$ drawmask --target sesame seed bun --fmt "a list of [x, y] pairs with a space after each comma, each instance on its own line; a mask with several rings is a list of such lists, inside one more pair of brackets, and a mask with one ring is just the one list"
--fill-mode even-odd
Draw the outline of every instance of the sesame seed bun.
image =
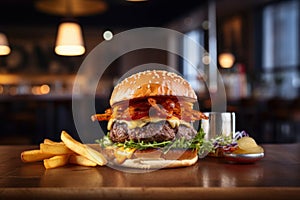
[[191, 102], [194, 102], [198, 99], [193, 89], [189, 83], [184, 79], [180, 76], [172, 72], [161, 70], [148, 70], [134, 74], [120, 82], [118, 85], [116, 85], [112, 93], [110, 101], [110, 105], [112, 106], [117, 103], [123, 101], [130, 100], [135, 98], [139, 98], [155, 96], [169, 96], [184, 97], [190, 99]]

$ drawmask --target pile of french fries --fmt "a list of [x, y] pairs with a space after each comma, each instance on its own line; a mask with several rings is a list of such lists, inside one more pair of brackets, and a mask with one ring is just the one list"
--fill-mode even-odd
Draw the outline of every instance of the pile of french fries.
[[30, 162], [43, 161], [44, 167], [47, 169], [55, 168], [67, 165], [68, 163], [73, 164], [84, 166], [95, 166], [99, 165], [102, 166], [106, 164], [107, 162], [106, 158], [99, 152], [92, 148], [86, 145], [79, 142], [70, 136], [66, 131], [61, 131], [61, 138], [62, 142], [55, 142], [48, 139], [44, 139], [43, 143], [41, 143], [39, 149], [28, 150], [21, 152], [21, 160], [24, 162]]

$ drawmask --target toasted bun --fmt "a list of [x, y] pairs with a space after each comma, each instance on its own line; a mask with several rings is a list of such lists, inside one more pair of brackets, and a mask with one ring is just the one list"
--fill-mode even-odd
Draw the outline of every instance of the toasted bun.
[[134, 74], [120, 82], [118, 85], [116, 85], [112, 93], [110, 101], [110, 105], [112, 106], [116, 103], [127, 100], [130, 100], [135, 98], [139, 98], [155, 96], [171, 96], [184, 97], [190, 99], [191, 102], [194, 102], [198, 99], [193, 89], [189, 83], [184, 79], [180, 76], [174, 73], [162, 70], [149, 70]]
[[161, 150], [154, 149], [140, 150], [136, 150], [131, 158], [127, 159], [123, 163], [118, 163], [115, 159], [111, 148], [107, 149], [103, 149], [104, 155], [110, 160], [110, 164], [129, 168], [148, 169], [171, 168], [184, 167], [191, 166], [197, 162], [198, 158], [197, 152], [196, 150], [174, 149], [169, 150], [166, 154], [163, 154]]
[[119, 166], [125, 167], [141, 169], [153, 169], [170, 168], [174, 168], [185, 167], [194, 165], [197, 161], [198, 160], [198, 156], [196, 156], [190, 159], [179, 160], [175, 160], [155, 159], [148, 159], [142, 158], [128, 159], [124, 162]]

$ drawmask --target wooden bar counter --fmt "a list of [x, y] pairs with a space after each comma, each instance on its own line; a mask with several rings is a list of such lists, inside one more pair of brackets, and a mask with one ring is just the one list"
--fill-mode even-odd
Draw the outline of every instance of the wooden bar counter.
[[131, 173], [116, 170], [106, 166], [102, 167], [86, 167], [71, 165], [59, 168], [46, 170], [41, 162], [31, 163], [23, 163], [20, 159], [20, 153], [24, 150], [39, 148], [35, 146], [0, 146], [0, 199], [290, 199], [300, 199], [300, 143], [296, 144], [270, 144], [262, 145], [265, 150], [265, 157], [261, 160], [252, 164], [233, 164], [225, 162], [222, 158], [207, 157], [198, 161], [194, 166], [182, 168], [170, 169], [165, 169], [144, 173]]

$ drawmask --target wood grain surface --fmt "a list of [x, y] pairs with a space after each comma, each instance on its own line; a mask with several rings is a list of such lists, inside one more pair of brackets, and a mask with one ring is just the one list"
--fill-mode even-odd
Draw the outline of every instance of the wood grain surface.
[[54, 169], [50, 169], [46, 170], [41, 162], [29, 163], [23, 163], [20, 159], [20, 153], [24, 150], [38, 148], [34, 146], [0, 146], [0, 199], [30, 199], [34, 198], [45, 199], [93, 199], [97, 198], [112, 199], [192, 199], [196, 198], [203, 199], [265, 199], [271, 195], [273, 199], [285, 199], [292, 198], [296, 199], [300, 198], [300, 144], [270, 144], [263, 146], [265, 150], [265, 157], [261, 160], [252, 164], [231, 164], [220, 158], [207, 157], [198, 161], [194, 166], [174, 169], [163, 169], [149, 172], [140, 170], [138, 171], [134, 170], [120, 171], [107, 166], [89, 167], [70, 165]]

